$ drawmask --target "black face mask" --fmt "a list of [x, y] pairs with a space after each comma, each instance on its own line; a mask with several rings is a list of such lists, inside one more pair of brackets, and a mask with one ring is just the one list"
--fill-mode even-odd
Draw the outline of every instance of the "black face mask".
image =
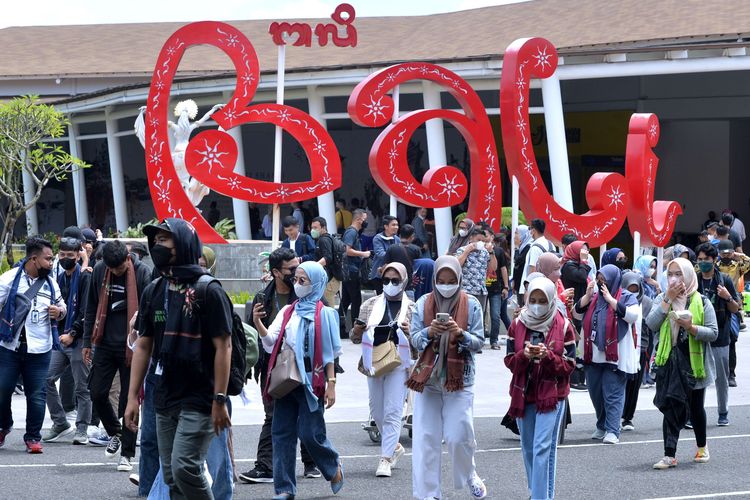
[[164, 268], [169, 266], [170, 261], [172, 258], [172, 249], [159, 244], [155, 244], [150, 251], [151, 258], [156, 268]]
[[38, 267], [37, 269], [37, 273], [39, 278], [46, 279], [49, 275], [51, 271], [50, 269], [43, 267]]
[[615, 264], [618, 268], [622, 270], [626, 268], [628, 262], [627, 259], [617, 259], [615, 262]]
[[368, 226], [368, 220], [367, 222], [366, 220], [361, 223], [361, 229], [363, 230], [367, 228]]
[[70, 258], [64, 258], [59, 260], [60, 265], [64, 270], [69, 271], [75, 268], [76, 264], [76, 259]]

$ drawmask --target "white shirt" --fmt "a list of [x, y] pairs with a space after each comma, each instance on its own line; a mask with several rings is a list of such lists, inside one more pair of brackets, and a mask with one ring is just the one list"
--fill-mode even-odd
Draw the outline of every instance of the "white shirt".
[[[271, 353], [281, 331], [284, 314], [291, 305], [286, 305], [279, 311], [271, 324], [267, 329], [268, 333], [266, 336], [261, 338], [264, 350], [268, 353]], [[293, 350], [296, 345], [297, 336], [296, 334], [299, 330], [299, 326], [301, 319], [299, 315], [294, 310], [285, 329], [284, 341], [287, 346]]]
[[735, 217], [733, 224], [732, 223], [731, 229], [735, 231], [739, 236], [742, 242], [746, 239], [746, 233], [745, 229], [744, 224], [740, 219]]
[[524, 281], [529, 273], [529, 267], [532, 266], [536, 267], [538, 259], [541, 255], [549, 250], [550, 245], [544, 236], [540, 236], [530, 244], [531, 246], [527, 254], [519, 291], [521, 294], [525, 293]]
[[[52, 349], [51, 325], [48, 310], [51, 303], [51, 296], [48, 284], [44, 283], [33, 300], [31, 309], [26, 318], [25, 325], [28, 353], [33, 354], [40, 354], [48, 352]], [[5, 305], [18, 269], [14, 268], [0, 276], [0, 309]], [[55, 298], [55, 305], [62, 309], [60, 319], [64, 318], [66, 311], [66, 306], [56, 280], [52, 279]], [[22, 275], [19, 281], [17, 293], [24, 294], [36, 280], [27, 275], [25, 271], [21, 271]], [[19, 333], [11, 342], [0, 342], [0, 346], [6, 349], [14, 351], [18, 346]], [[33, 319], [38, 320], [33, 323]]]

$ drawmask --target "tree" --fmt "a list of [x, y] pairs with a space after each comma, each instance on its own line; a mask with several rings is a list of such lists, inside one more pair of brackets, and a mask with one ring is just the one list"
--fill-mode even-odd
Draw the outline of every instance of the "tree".
[[[0, 208], [0, 220], [2, 227], [0, 234], [0, 256], [6, 255], [10, 264], [14, 263], [11, 248], [13, 231], [19, 218], [35, 205], [41, 196], [43, 189], [51, 179], [64, 180], [70, 173], [89, 166], [81, 160], [65, 152], [61, 146], [44, 140], [62, 137], [65, 133], [69, 121], [51, 105], [41, 104], [37, 96], [22, 96], [0, 105], [0, 193], [5, 199]], [[31, 180], [28, 201], [24, 195], [23, 176], [25, 172]]]

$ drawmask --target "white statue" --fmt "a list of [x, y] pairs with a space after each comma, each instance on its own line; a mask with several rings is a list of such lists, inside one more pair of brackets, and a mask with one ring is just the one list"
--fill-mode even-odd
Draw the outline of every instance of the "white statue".
[[[174, 113], [177, 118], [177, 123], [170, 121], [168, 123], [169, 129], [174, 138], [174, 145], [171, 155], [175, 169], [181, 184], [192, 204], [196, 207], [211, 190], [189, 174], [185, 165], [185, 152], [192, 132], [210, 119], [213, 114], [224, 105], [218, 104], [214, 106], [199, 120], [192, 122], [197, 115], [198, 107], [195, 101], [189, 99], [177, 103]], [[134, 125], [136, 135], [145, 149], [145, 122], [144, 117], [146, 106], [142, 106]]]

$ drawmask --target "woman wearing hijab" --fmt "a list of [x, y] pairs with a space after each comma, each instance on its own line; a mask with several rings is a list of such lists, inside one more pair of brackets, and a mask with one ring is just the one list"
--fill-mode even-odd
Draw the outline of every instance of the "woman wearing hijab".
[[651, 255], [641, 255], [635, 260], [634, 269], [639, 272], [643, 279], [643, 294], [652, 299], [656, 297], [661, 291], [659, 284], [655, 279], [657, 272], [657, 259]]
[[566, 246], [562, 259], [561, 278], [564, 288], [574, 288], [573, 298], [575, 302], [579, 301], [582, 296], [586, 293], [588, 282], [588, 278], [591, 268], [589, 261], [589, 248], [587, 243], [583, 241], [575, 241]]
[[643, 279], [640, 273], [633, 271], [624, 272], [622, 277], [621, 288], [635, 294], [642, 309], [642, 321], [634, 323], [637, 336], [641, 341], [638, 345], [640, 354], [638, 371], [634, 377], [629, 377], [627, 381], [621, 428], [625, 431], [631, 431], [635, 430], [633, 423], [634, 414], [636, 409], [639, 392], [649, 357], [648, 349], [651, 341], [652, 334], [646, 323], [646, 319], [650, 311], [652, 303], [651, 299], [644, 294]]
[[414, 405], [413, 426], [413, 496], [418, 499], [443, 497], [440, 490], [441, 460], [441, 440], [445, 441], [452, 463], [454, 486], [457, 490], [468, 486], [473, 498], [485, 498], [488, 491], [476, 472], [474, 454], [476, 446], [473, 423], [473, 409], [475, 369], [475, 353], [481, 350], [484, 343], [483, 311], [477, 299], [461, 290], [462, 269], [456, 257], [445, 255], [436, 259], [433, 283], [433, 292], [422, 297], [418, 301], [411, 321], [412, 343], [419, 353], [419, 358], [406, 386], [417, 392]]
[[532, 499], [554, 499], [557, 436], [565, 406], [565, 399], [570, 392], [569, 377], [575, 367], [575, 333], [572, 324], [556, 307], [556, 288], [552, 281], [544, 277], [532, 279], [527, 290], [527, 303], [509, 329], [505, 365], [513, 372], [510, 387], [511, 404], [509, 414], [516, 419], [520, 432], [522, 454], [526, 471], [529, 494]]
[[610, 265], [614, 265], [622, 271], [626, 268], [628, 262], [627, 258], [621, 248], [614, 247], [614, 248], [609, 249], [602, 255], [601, 262], [601, 266]]
[[525, 264], [527, 254], [531, 247], [532, 237], [528, 226], [524, 225], [518, 225], [514, 237], [514, 244], [517, 249], [514, 256], [513, 271], [512, 275], [513, 285], [513, 291], [517, 297], [517, 302], [519, 307], [524, 306], [523, 297], [519, 295]]
[[572, 288], [566, 289], [561, 280], [561, 259], [557, 254], [549, 252], [545, 252], [538, 258], [536, 269], [556, 285], [558, 304], [562, 302], [563, 308], [563, 312], [568, 319], [568, 303], [572, 309], [574, 293]]
[[[336, 393], [335, 389], [334, 358], [341, 354], [338, 315], [334, 309], [323, 305], [321, 301], [327, 282], [327, 275], [323, 267], [315, 261], [303, 262], [296, 270], [294, 281], [295, 295], [299, 298], [294, 303], [283, 307], [267, 330], [256, 314], [255, 326], [261, 336], [264, 349], [270, 354], [269, 375], [275, 366], [276, 359], [283, 346], [294, 351], [296, 361], [303, 383], [285, 396], [274, 401], [274, 415], [272, 428], [273, 456], [273, 476], [276, 495], [274, 499], [294, 498], [296, 494], [295, 454], [297, 439], [301, 440], [325, 478], [331, 482], [331, 489], [335, 495], [344, 485], [343, 469], [337, 452], [327, 437], [323, 412], [335, 403]], [[269, 397], [266, 386], [263, 397]], [[256, 308], [262, 309], [262, 305], [257, 303]]]
[[[598, 271], [596, 282], [589, 283], [586, 293], [576, 305], [574, 315], [582, 319], [583, 361], [585, 368], [588, 389], [597, 417], [596, 429], [591, 438], [609, 444], [619, 444], [620, 422], [623, 411], [626, 384], [628, 375], [633, 375], [638, 372], [640, 338], [634, 338], [635, 330], [633, 325], [642, 320], [641, 308], [637, 300], [637, 296], [626, 290], [621, 290], [621, 270], [614, 265], [606, 264]], [[599, 290], [594, 292], [595, 287]]]
[[697, 292], [698, 286], [697, 276], [691, 262], [683, 258], [675, 258], [667, 267], [668, 288], [655, 298], [646, 322], [659, 338], [654, 363], [657, 368], [656, 375], [657, 385], [654, 403], [663, 414], [663, 435], [665, 456], [652, 467], [656, 469], [667, 469], [677, 466], [676, 449], [680, 431], [689, 419], [692, 424], [698, 448], [693, 461], [700, 463], [708, 462], [710, 457], [706, 444], [706, 415], [704, 406], [705, 390], [715, 378], [714, 359], [711, 344], [718, 336], [718, 325], [714, 309], [710, 301]]
[[[382, 271], [383, 294], [370, 298], [362, 305], [359, 320], [366, 325], [362, 340], [362, 370], [368, 374], [369, 406], [371, 414], [381, 435], [381, 456], [376, 472], [376, 477], [391, 477], [391, 470], [405, 453], [405, 449], [399, 442], [401, 432], [403, 408], [407, 389], [405, 385], [411, 365], [410, 331], [409, 327], [415, 303], [408, 299], [405, 289], [408, 282], [408, 272], [403, 264], [395, 262], [386, 264]], [[394, 342], [402, 364], [394, 370], [379, 376], [374, 376], [373, 359], [373, 348], [388, 342]]]
[[447, 253], [447, 255], [455, 255], [457, 250], [465, 245], [469, 242], [471, 230], [476, 226], [473, 220], [465, 217], [459, 224], [457, 234], [451, 239]]

